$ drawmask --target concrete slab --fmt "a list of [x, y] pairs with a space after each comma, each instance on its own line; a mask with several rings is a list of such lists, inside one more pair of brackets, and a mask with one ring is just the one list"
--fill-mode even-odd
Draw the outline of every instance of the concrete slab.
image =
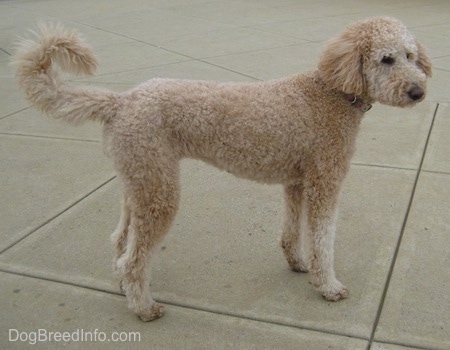
[[[0, 301], [0, 307], [9, 317], [0, 319], [0, 345], [2, 349], [28, 349], [32, 346], [38, 349], [58, 349], [62, 347], [72, 349], [84, 349], [88, 346], [98, 349], [233, 349], [330, 349], [365, 349], [366, 341], [277, 325], [263, 323], [200, 311], [170, 306], [169, 317], [150, 323], [144, 323], [140, 321], [126, 309], [123, 297], [111, 294], [32, 278], [0, 273], [0, 289], [3, 296]], [[52, 336], [50, 332], [67, 332], [69, 341], [58, 340], [44, 341]], [[42, 341], [38, 342], [34, 336], [35, 332], [40, 332]]]
[[[444, 65], [445, 61], [440, 62], [439, 59], [450, 55], [450, 43], [446, 39], [448, 38], [448, 34], [443, 33], [437, 30], [441, 26], [428, 25], [430, 26], [423, 26], [414, 28], [414, 33], [418, 39], [422, 42], [425, 48], [428, 55], [432, 58], [433, 62], [433, 69], [445, 69], [449, 65]], [[431, 81], [434, 81], [435, 75]]]
[[425, 170], [441, 172], [450, 173], [450, 146], [448, 130], [450, 130], [450, 108], [448, 104], [439, 104], [439, 106], [428, 145], [427, 149], [427, 153], [424, 161], [423, 168]]
[[50, 118], [44, 116], [32, 108], [29, 108], [16, 113], [6, 118], [0, 119], [0, 132], [3, 133], [15, 135], [25, 135], [46, 137], [53, 138], [62, 138], [84, 140], [100, 142], [101, 140], [101, 125], [94, 123], [87, 123], [74, 127], [61, 120], [57, 120]]
[[328, 40], [330, 37], [330, 33], [336, 33], [342, 30], [346, 25], [350, 23], [350, 20], [344, 17], [334, 17], [323, 16], [325, 17], [313, 18], [304, 18], [300, 19], [296, 16], [295, 20], [287, 21], [281, 21], [260, 25], [252, 26], [252, 28], [278, 34], [295, 37], [309, 41], [318, 42], [322, 42]]
[[448, 20], [444, 12], [448, 10], [449, 5], [446, 1], [438, 0], [433, 3], [429, 2], [413, 3], [402, 0], [389, 3], [376, 3], [368, 4], [361, 1], [358, 11], [349, 11], [341, 16], [353, 20], [375, 16], [390, 16], [398, 18], [406, 24], [410, 28], [415, 29], [447, 22]]
[[2, 200], [0, 204], [0, 210], [2, 218], [0, 250], [4, 249], [25, 236], [33, 230], [43, 224], [53, 216], [62, 211], [106, 181], [114, 176], [111, 164], [102, 154], [101, 147], [99, 143], [52, 139], [24, 137], [11, 135], [0, 135], [0, 182], [2, 186]]
[[167, 9], [174, 12], [202, 18], [207, 20], [242, 26], [250, 27], [273, 23], [295, 21], [299, 19], [316, 18], [331, 16], [335, 17], [358, 13], [363, 17], [372, 7], [385, 10], [392, 9], [392, 5], [378, 4], [371, 6], [365, 2], [355, 1], [349, 1], [345, 7], [341, 3], [331, 2], [323, 3], [319, 2], [297, 1], [291, 1], [259, 0], [261, 1], [239, 2], [216, 1], [198, 4], [181, 6]]
[[449, 244], [450, 220], [448, 214], [450, 210], [450, 175], [423, 172], [420, 176], [406, 228], [379, 324], [375, 339], [385, 342], [393, 342], [434, 349], [450, 349], [449, 331], [450, 319], [450, 296], [448, 292], [450, 288], [450, 273], [448, 267], [449, 259], [448, 248]]
[[[28, 29], [33, 26], [35, 26], [38, 21], [47, 21], [52, 19], [52, 18], [41, 13], [31, 10], [28, 6], [33, 6], [34, 1], [1, 1], [0, 6], [0, 47], [8, 51], [12, 49], [12, 43], [18, 39], [18, 36], [23, 36]], [[57, 19], [53, 18], [53, 22]]]
[[370, 349], [373, 350], [409, 350], [414, 349], [419, 350], [422, 348], [415, 347], [413, 348], [408, 346], [404, 346], [391, 344], [377, 343], [373, 343]]
[[[94, 52], [102, 48], [109, 47], [113, 47], [125, 44], [137, 43], [134, 39], [121, 35], [107, 31], [101, 28], [94, 27], [80, 23], [69, 20], [62, 20], [57, 22], [69, 28], [77, 30], [84, 39], [94, 50]], [[112, 57], [105, 56], [106, 59], [112, 59]], [[102, 65], [102, 62], [99, 63]]]
[[17, 90], [13, 88], [14, 84], [14, 80], [11, 78], [0, 78], [0, 98], [2, 102], [0, 113], [0, 121], [4, 118], [13, 114], [18, 111], [26, 109], [30, 104], [22, 97], [24, 96], [19, 95]]
[[446, 23], [448, 19], [443, 12], [449, 10], [450, 8], [449, 4], [445, 1], [440, 1], [424, 3], [417, 3], [412, 6], [407, 6], [407, 3], [401, 1], [397, 4], [396, 8], [391, 10], [391, 15], [400, 19], [413, 28], [422, 28], [430, 26], [434, 26]]
[[[130, 71], [138, 69], [184, 61], [189, 59], [187, 58], [144, 43], [134, 42], [130, 42], [106, 47], [101, 47], [94, 49], [95, 54], [99, 60], [99, 67], [97, 73], [98, 75], [107, 74]], [[121, 62], [118, 66], [117, 62]]]
[[253, 81], [253, 79], [226, 68], [222, 68], [206, 62], [191, 60], [182, 62], [170, 64], [119, 73], [96, 76], [78, 80], [82, 82], [89, 82], [101, 86], [106, 83], [110, 84], [113, 82], [130, 85], [134, 86], [152, 78], [158, 77], [163, 78], [186, 79], [208, 80], [229, 81]]
[[0, 256], [0, 268], [46, 279], [61, 281], [70, 284], [75, 284], [116, 293], [119, 293], [118, 282], [112, 277], [112, 247], [108, 238], [115, 228], [119, 218], [121, 193], [116, 179], [111, 182], [105, 185], [76, 205], [65, 212]]
[[362, 122], [360, 133], [357, 140], [357, 149], [354, 157], [353, 162], [357, 164], [366, 164], [413, 169], [418, 169], [420, 164], [435, 110], [437, 104], [430, 102], [424, 102], [412, 108], [401, 109], [377, 104], [366, 114]]
[[84, 17], [88, 14], [91, 16], [96, 16], [103, 15], [106, 13], [112, 13], [123, 12], [123, 9], [117, 1], [109, 1], [101, 0], [91, 4], [86, 1], [82, 1], [77, 3], [56, 1], [54, 0], [30, 1], [24, 0], [26, 1], [15, 1], [10, 3], [17, 11], [21, 11], [29, 14], [33, 14], [38, 17], [46, 16], [51, 17], [55, 20], [64, 19], [76, 20]]
[[254, 2], [242, 2], [236, 1], [230, 2], [214, 1], [205, 3], [193, 4], [182, 4], [185, 6], [175, 6], [167, 8], [168, 11], [177, 14], [190, 16], [214, 22], [224, 23], [240, 27], [246, 27], [271, 22], [296, 19], [295, 15], [289, 11], [285, 11], [282, 7], [284, 3], [280, 2], [277, 7], [272, 4], [262, 1], [258, 3]]
[[305, 43], [305, 40], [285, 36], [241, 27], [242, 28], [236, 28], [205, 33], [197, 33], [190, 35], [185, 35], [171, 39], [164, 38], [154, 39], [152, 42], [166, 49], [198, 59], [210, 57], [214, 57], [278, 47], [283, 47], [298, 44]]
[[[232, 29], [232, 26], [222, 23], [209, 21], [193, 17], [171, 13], [164, 10], [145, 7], [138, 9], [129, 6], [125, 11], [114, 11], [110, 13], [104, 13], [100, 15], [95, 15], [85, 12], [84, 17], [78, 22], [88, 25], [106, 30], [113, 33], [118, 34], [146, 43], [153, 43], [155, 39], [168, 38], [176, 38], [187, 34], [204, 33], [214, 31]], [[123, 20], [124, 17], [128, 18], [128, 22]]]
[[[167, 303], [232, 315], [365, 338], [369, 336], [406, 209], [415, 172], [367, 167], [353, 167], [343, 193], [336, 247], [336, 267], [338, 274], [351, 290], [351, 299], [338, 303], [325, 302], [311, 287], [308, 275], [289, 271], [278, 244], [282, 218], [282, 195], [279, 186], [266, 186], [238, 179], [197, 162], [185, 161], [182, 168], [182, 201], [180, 211], [160, 254], [154, 259], [152, 289], [156, 298]], [[2, 269], [119, 293], [117, 283], [111, 275], [110, 268], [111, 255], [108, 238], [118, 219], [120, 194], [117, 184], [111, 182], [0, 256], [0, 265]]]
[[429, 84], [428, 90], [428, 95], [427, 99], [430, 101], [450, 103], [450, 96], [447, 91], [447, 89], [450, 84], [450, 72], [448, 69], [444, 69], [436, 68], [434, 71], [434, 75]]
[[8, 86], [11, 80], [9, 80], [14, 78], [13, 68], [9, 66], [9, 64], [13, 50], [7, 47], [7, 44], [3, 44], [0, 44], [0, 78], [3, 82], [2, 86]]
[[[319, 55], [322, 49], [322, 45], [315, 43], [304, 43], [283, 47], [258, 50], [250, 52], [240, 53], [204, 59], [204, 61], [254, 77], [260, 80], [277, 79], [286, 76], [300, 73], [315, 69], [317, 66]], [[258, 62], [257, 66], [254, 62]]]

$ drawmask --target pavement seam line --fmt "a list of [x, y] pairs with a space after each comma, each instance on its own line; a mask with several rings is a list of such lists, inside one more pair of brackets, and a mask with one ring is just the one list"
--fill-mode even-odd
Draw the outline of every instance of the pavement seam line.
[[394, 342], [386, 341], [382, 341], [378, 340], [377, 343], [381, 344], [398, 346], [407, 348], [408, 349], [427, 350], [440, 350], [437, 348], [428, 348], [430, 347], [425, 348], [422, 346], [417, 345], [413, 345], [405, 343], [393, 341]]
[[[181, 303], [176, 303], [168, 301], [163, 298], [155, 298], [155, 301], [162, 303], [166, 305], [201, 312], [244, 320], [282, 327], [288, 327], [294, 329], [318, 333], [367, 341], [367, 338], [350, 335], [345, 333], [333, 332], [317, 328], [291, 324], [288, 322], [278, 322], [268, 319], [253, 317], [243, 314], [236, 313], [219, 310], [215, 310], [212, 308], [204, 308]], [[95, 287], [85, 284], [54, 278], [48, 276], [24, 272], [25, 271], [16, 271], [4, 267], [0, 267], [0, 272], [12, 275], [60, 284], [64, 285], [98, 292], [125, 298], [124, 294], [118, 291], [116, 292], [106, 288]]]
[[86, 139], [81, 139], [65, 137], [48, 136], [44, 135], [40, 135], [26, 134], [18, 133], [0, 132], [0, 135], [13, 136], [21, 137], [34, 138], [38, 138], [54, 140], [72, 141], [89, 142], [96, 143], [100, 143], [101, 141], [100, 140]]
[[22, 237], [16, 241], [12, 243], [0, 251], [0, 255], [7, 251], [24, 240], [25, 239], [43, 227], [65, 213], [65, 212], [69, 210], [88, 197], [98, 190], [112, 181], [116, 178], [116, 174], [106, 181], [97, 186], [86, 194], [80, 198], [76, 200], [60, 211], [47, 219], [43, 222], [31, 230]]
[[28, 107], [25, 107], [21, 109], [15, 111], [9, 114], [5, 115], [1, 117], [0, 116], [0, 120], [7, 119], [5, 118], [11, 117], [23, 111], [27, 110], [31, 108], [31, 106], [26, 106]]

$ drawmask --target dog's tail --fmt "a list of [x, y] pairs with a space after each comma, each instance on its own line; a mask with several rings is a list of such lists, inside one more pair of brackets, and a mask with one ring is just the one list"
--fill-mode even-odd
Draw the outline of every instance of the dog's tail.
[[11, 64], [16, 67], [16, 78], [21, 88], [25, 91], [27, 99], [39, 110], [55, 118], [62, 119], [75, 124], [88, 120], [95, 120], [101, 122], [106, 122], [116, 114], [118, 103], [118, 94], [112, 92], [90, 87], [84, 87], [74, 86], [62, 80], [52, 63], [57, 63], [64, 71], [80, 75], [92, 75], [97, 67], [97, 61], [90, 47], [86, 45], [75, 31], [68, 31], [60, 25], [49, 25], [41, 24], [37, 33], [33, 32], [36, 40], [26, 39], [17, 44], [17, 49]]

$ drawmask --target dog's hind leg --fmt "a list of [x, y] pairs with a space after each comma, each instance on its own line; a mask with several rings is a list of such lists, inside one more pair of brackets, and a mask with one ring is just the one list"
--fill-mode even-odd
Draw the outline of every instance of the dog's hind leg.
[[157, 250], [163, 238], [168, 231], [177, 210], [179, 193], [178, 184], [178, 171], [168, 167], [164, 169], [149, 169], [135, 173], [128, 179], [124, 178], [125, 201], [129, 207], [130, 213], [125, 251], [117, 261], [117, 269], [120, 275], [122, 288], [126, 295], [129, 307], [133, 311], [144, 321], [149, 321], [161, 317], [164, 312], [163, 306], [153, 300], [150, 293], [149, 282], [148, 265], [152, 256]]
[[122, 206], [120, 220], [116, 229], [111, 235], [111, 241], [113, 245], [114, 253], [113, 264], [113, 268], [114, 272], [117, 272], [117, 261], [125, 252], [127, 242], [128, 230], [130, 223], [130, 211], [125, 199], [125, 197], [122, 201]]
[[286, 260], [294, 272], [308, 272], [307, 262], [309, 259], [303, 255], [310, 249], [305, 249], [304, 245], [308, 245], [307, 239], [309, 235], [305, 231], [308, 229], [302, 219], [305, 214], [304, 188], [302, 184], [288, 185], [284, 188], [285, 200], [285, 214], [284, 225], [281, 240], [281, 244]]
[[348, 297], [348, 291], [344, 285], [336, 279], [334, 268], [334, 245], [337, 216], [337, 204], [340, 184], [337, 184], [338, 181], [329, 177], [325, 174], [319, 174], [308, 184], [307, 191], [307, 211], [309, 230], [311, 242], [311, 261], [309, 265], [310, 269], [313, 286], [321, 293], [326, 300], [336, 301]]

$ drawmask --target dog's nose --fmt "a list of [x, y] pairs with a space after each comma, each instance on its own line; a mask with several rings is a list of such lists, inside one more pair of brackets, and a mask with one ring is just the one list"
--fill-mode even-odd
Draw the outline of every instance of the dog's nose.
[[408, 96], [414, 101], [420, 100], [424, 95], [425, 93], [423, 89], [417, 86], [415, 86], [410, 90], [408, 92]]

